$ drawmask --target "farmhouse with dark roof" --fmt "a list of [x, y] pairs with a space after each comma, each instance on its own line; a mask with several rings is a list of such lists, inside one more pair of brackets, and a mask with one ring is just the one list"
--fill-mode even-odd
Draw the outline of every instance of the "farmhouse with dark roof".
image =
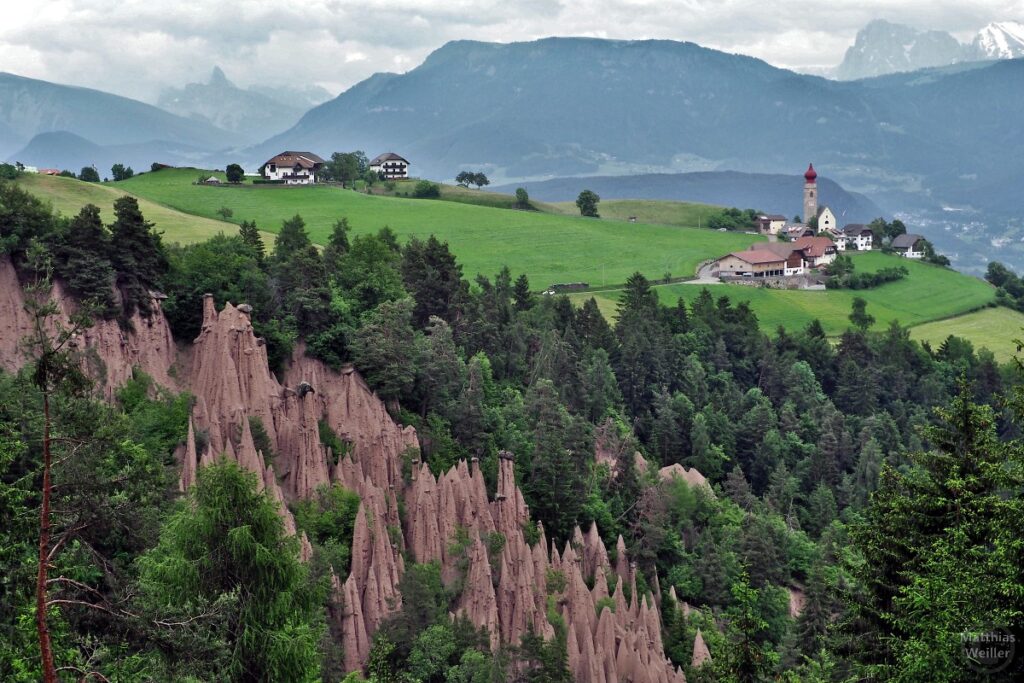
[[316, 174], [325, 162], [322, 158], [315, 154], [309, 152], [285, 151], [268, 160], [261, 168], [261, 174], [265, 180], [282, 182], [289, 185], [301, 185], [312, 184], [316, 182]]
[[382, 177], [387, 180], [409, 178], [408, 172], [409, 162], [398, 154], [391, 152], [386, 152], [374, 158], [369, 165], [370, 170], [376, 172]]

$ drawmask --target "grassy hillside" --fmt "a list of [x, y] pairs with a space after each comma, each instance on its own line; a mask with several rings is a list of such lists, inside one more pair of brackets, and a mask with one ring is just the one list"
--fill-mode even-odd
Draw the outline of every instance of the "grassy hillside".
[[[66, 216], [73, 216], [86, 204], [92, 203], [100, 208], [105, 222], [113, 221], [113, 202], [125, 194], [121, 183], [87, 183], [70, 178], [30, 174], [24, 174], [17, 179], [18, 185], [51, 204], [56, 211]], [[231, 223], [181, 212], [141, 198], [140, 207], [145, 217], [163, 231], [165, 242], [191, 243], [204, 240], [220, 232], [231, 234], [237, 231], [237, 226]], [[273, 235], [265, 234], [263, 239], [272, 239]]]
[[1017, 345], [1013, 340], [1024, 338], [1024, 314], [1004, 307], [994, 307], [952, 318], [924, 324], [911, 329], [911, 336], [921, 341], [927, 341], [936, 349], [948, 336], [953, 335], [969, 340], [976, 349], [986, 348], [993, 352], [998, 362], [1006, 362], [1019, 353]]
[[[788, 330], [799, 330], [817, 317], [829, 335], [838, 335], [849, 326], [848, 318], [853, 298], [859, 295], [868, 302], [867, 312], [876, 318], [875, 329], [882, 329], [895, 319], [905, 326], [912, 326], [969, 312], [984, 306], [994, 298], [994, 290], [986, 282], [950, 270], [918, 262], [909, 262], [894, 256], [873, 252], [853, 255], [858, 271], [867, 272], [894, 265], [905, 265], [911, 273], [906, 279], [867, 290], [852, 291], [848, 290], [816, 291], [778, 290], [736, 285], [712, 285], [707, 287], [715, 298], [727, 295], [733, 302], [748, 301], [758, 317], [763, 330], [772, 332], [781, 325]], [[692, 303], [704, 287], [695, 285], [678, 284], [655, 287], [663, 303], [673, 304], [680, 298]], [[619, 291], [609, 291], [596, 294], [604, 312], [613, 314]], [[590, 294], [574, 294], [576, 301], [583, 301]]]
[[[516, 208], [516, 201], [514, 195], [447, 184], [438, 184], [440, 191], [440, 199], [453, 202], [498, 208], [512, 209]], [[373, 186], [371, 193], [378, 196], [411, 197], [418, 180], [414, 179], [392, 181], [393, 189], [388, 189], [388, 185], [384, 183], [379, 183]], [[571, 212], [561, 205], [531, 200], [531, 206], [539, 212], [569, 215], [578, 215], [578, 210], [574, 205]]]
[[621, 283], [637, 269], [656, 280], [668, 273], [676, 277], [693, 275], [699, 261], [748, 246], [759, 237], [661, 225], [648, 225], [479, 206], [457, 202], [372, 196], [328, 186], [296, 187], [245, 185], [237, 187], [215, 187], [191, 185], [200, 172], [194, 169], [177, 169], [144, 174], [118, 184], [118, 188], [187, 213], [213, 219], [221, 207], [231, 208], [234, 221], [255, 220], [262, 230], [276, 231], [285, 219], [301, 213], [314, 241], [324, 243], [335, 220], [347, 216], [355, 234], [372, 232], [389, 225], [402, 239], [433, 234], [448, 242], [463, 264], [467, 277], [480, 273], [491, 275], [507, 264], [515, 273], [525, 272], [536, 289], [560, 282], [587, 281], [593, 286]]
[[[707, 204], [676, 201], [652, 200], [603, 200], [599, 203], [598, 210], [602, 218], [618, 220], [626, 220], [635, 216], [638, 222], [691, 227], [706, 225], [709, 217], [721, 213], [723, 208]], [[565, 213], [579, 213], [574, 202], [560, 202], [548, 205], [556, 208]]]

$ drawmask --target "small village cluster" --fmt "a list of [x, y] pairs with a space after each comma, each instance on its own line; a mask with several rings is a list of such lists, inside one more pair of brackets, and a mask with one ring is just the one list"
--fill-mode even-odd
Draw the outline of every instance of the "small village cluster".
[[[270, 181], [280, 181], [288, 185], [308, 185], [317, 183], [317, 174], [327, 161], [312, 152], [285, 151], [267, 160], [261, 167], [261, 174], [264, 179]], [[377, 173], [383, 180], [403, 179], [408, 178], [409, 162], [398, 154], [386, 151], [369, 162], [369, 170]]]
[[[721, 278], [768, 278], [802, 276], [828, 265], [834, 261], [838, 253], [848, 250], [869, 251], [880, 245], [880, 237], [869, 226], [862, 224], [848, 224], [839, 229], [837, 218], [830, 207], [818, 205], [817, 174], [812, 163], [806, 171], [803, 195], [803, 222], [791, 222], [783, 215], [762, 215], [758, 217], [758, 230], [773, 240], [781, 237], [787, 240], [753, 244], [748, 250], [729, 253], [713, 263], [712, 273]], [[895, 238], [890, 246], [895, 253], [906, 258], [919, 259], [924, 257], [925, 237], [915, 234], [904, 234]]]

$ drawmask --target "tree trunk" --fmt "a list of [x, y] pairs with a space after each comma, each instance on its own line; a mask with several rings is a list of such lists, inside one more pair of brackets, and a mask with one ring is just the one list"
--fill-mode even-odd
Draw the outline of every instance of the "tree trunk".
[[50, 472], [51, 466], [49, 393], [43, 391], [44, 408], [43, 443], [43, 472], [42, 497], [40, 521], [39, 561], [36, 590], [37, 613], [36, 619], [44, 683], [57, 683], [57, 679], [47, 618], [47, 592], [46, 588], [50, 537], [50, 508], [51, 486]]

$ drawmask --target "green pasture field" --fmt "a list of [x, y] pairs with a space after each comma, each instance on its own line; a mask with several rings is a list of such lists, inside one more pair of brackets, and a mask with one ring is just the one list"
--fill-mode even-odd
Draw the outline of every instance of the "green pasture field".
[[986, 348], [992, 352], [998, 362], [1006, 363], [1019, 354], [1016, 340], [1024, 339], [1024, 314], [1005, 307], [993, 307], [956, 317], [923, 324], [911, 329], [911, 336], [916, 339], [930, 343], [936, 349], [951, 335], [959, 337], [971, 342], [975, 349]]
[[[65, 216], [75, 216], [85, 204], [91, 204], [99, 206], [104, 222], [113, 222], [113, 205], [115, 200], [128, 193], [123, 188], [123, 183], [86, 183], [73, 178], [32, 174], [21, 174], [16, 182], [23, 189], [50, 203], [54, 210]], [[139, 203], [142, 214], [164, 233], [163, 239], [167, 243], [178, 242], [184, 244], [206, 240], [220, 232], [232, 234], [238, 230], [236, 225], [222, 220], [185, 213], [145, 199], [140, 199]], [[272, 239], [273, 235], [264, 233], [264, 239]]]
[[[868, 301], [867, 312], [876, 319], [874, 329], [883, 329], [895, 320], [906, 327], [960, 315], [985, 307], [994, 299], [994, 289], [985, 281], [944, 268], [877, 252], [852, 254], [857, 271], [870, 272], [888, 266], [906, 266], [910, 273], [906, 279], [865, 290], [835, 290], [821, 291], [781, 290], [739, 285], [697, 285], [677, 284], [654, 287], [662, 303], [673, 304], [680, 298], [691, 303], [706, 287], [716, 299], [725, 295], [734, 303], [747, 301], [756, 314], [762, 329], [773, 333], [780, 325], [789, 331], [800, 330], [817, 317], [828, 335], [839, 335], [850, 325], [848, 317], [853, 299], [858, 296]], [[604, 313], [613, 315], [620, 291], [572, 294], [573, 300], [579, 303], [594, 295]]]
[[621, 284], [636, 270], [653, 279], [693, 276], [700, 261], [745, 248], [762, 237], [664, 225], [652, 225], [504, 209], [457, 202], [374, 196], [333, 186], [288, 187], [275, 185], [203, 186], [192, 184], [203, 171], [196, 169], [170, 169], [143, 174], [117, 184], [117, 188], [168, 207], [205, 218], [215, 219], [221, 206], [233, 210], [232, 221], [255, 220], [262, 230], [277, 232], [285, 219], [301, 214], [314, 242], [324, 244], [336, 219], [347, 217], [354, 234], [374, 232], [387, 225], [403, 240], [414, 236], [425, 238], [431, 234], [449, 243], [470, 279], [479, 273], [493, 275], [506, 265], [516, 274], [526, 273], [534, 289], [542, 289], [553, 283], [587, 282], [592, 286]]

